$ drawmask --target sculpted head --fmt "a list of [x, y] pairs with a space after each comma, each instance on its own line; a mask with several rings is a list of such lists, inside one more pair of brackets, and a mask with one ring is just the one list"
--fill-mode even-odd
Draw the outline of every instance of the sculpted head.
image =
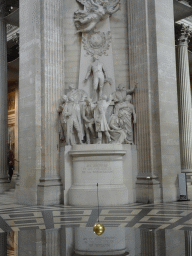
[[127, 101], [131, 102], [132, 98], [132, 96], [131, 95], [127, 95], [126, 97], [126, 101]]
[[65, 103], [66, 102], [68, 98], [67, 95], [63, 95], [62, 98], [62, 102]]
[[70, 84], [69, 87], [72, 91], [73, 90], [77, 87], [73, 84]]
[[93, 61], [99, 60], [98, 56], [96, 55], [93, 56]]
[[85, 101], [87, 105], [90, 105], [92, 101], [92, 99], [87, 97], [83, 100]]
[[107, 100], [107, 95], [102, 95], [101, 98], [101, 100]]
[[74, 102], [74, 97], [73, 96], [69, 96], [68, 100], [70, 101], [68, 102]]
[[125, 88], [124, 84], [119, 84], [117, 88], [119, 91], [126, 89]]

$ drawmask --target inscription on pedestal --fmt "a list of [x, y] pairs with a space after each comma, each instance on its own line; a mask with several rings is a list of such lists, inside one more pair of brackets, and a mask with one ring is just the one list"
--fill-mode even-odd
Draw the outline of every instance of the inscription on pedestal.
[[99, 247], [101, 251], [103, 247], [104, 248], [110, 248], [112, 244], [113, 245], [115, 238], [114, 236], [109, 236], [105, 237], [101, 238], [103, 239], [99, 238], [88, 238], [88, 237], [83, 239], [83, 243], [84, 243], [88, 250], [91, 250], [91, 247], [93, 250], [93, 247], [98, 250]]
[[113, 170], [109, 164], [107, 163], [98, 163], [97, 165], [95, 164], [91, 164], [92, 163], [85, 165], [85, 166], [82, 170], [82, 172], [83, 174], [88, 173], [112, 173], [113, 171]]

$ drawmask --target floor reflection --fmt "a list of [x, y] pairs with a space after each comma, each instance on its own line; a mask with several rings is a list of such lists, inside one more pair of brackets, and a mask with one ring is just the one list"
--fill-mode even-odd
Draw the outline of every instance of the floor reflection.
[[74, 256], [87, 255], [91, 256], [96, 255], [114, 255], [123, 256], [127, 255], [132, 256], [187, 256], [192, 255], [191, 244], [192, 246], [192, 235], [191, 231], [185, 230], [161, 229], [148, 229], [124, 227], [106, 227], [104, 234], [99, 236], [93, 233], [93, 227], [64, 227], [64, 226], [58, 229], [44, 229], [27, 228], [16, 232], [0, 233], [0, 256], [30, 256], [28, 255], [36, 256]]

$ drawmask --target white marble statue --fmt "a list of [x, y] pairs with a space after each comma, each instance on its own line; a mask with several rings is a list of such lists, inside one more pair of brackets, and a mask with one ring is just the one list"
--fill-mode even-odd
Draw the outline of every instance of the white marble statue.
[[136, 84], [135, 87], [132, 89], [126, 89], [124, 84], [119, 84], [115, 92], [112, 93], [113, 99], [114, 102], [116, 103], [120, 103], [124, 101], [125, 101], [127, 95], [130, 94], [134, 93], [136, 89]]
[[78, 89], [75, 88], [77, 87], [73, 84], [70, 84], [69, 86], [70, 90], [67, 94], [67, 97], [73, 97], [74, 101], [74, 108], [76, 112], [77, 119], [79, 123], [81, 135], [81, 141], [83, 140], [84, 136], [83, 121], [81, 115], [81, 111], [82, 105], [84, 101], [85, 98], [87, 98], [87, 94], [84, 90]]
[[74, 14], [74, 23], [77, 30], [77, 32], [89, 32], [93, 29], [94, 29], [98, 22], [108, 17], [119, 10], [120, 8], [120, 0], [76, 0], [84, 6], [84, 10], [77, 10]]
[[[67, 127], [66, 138], [66, 142], [68, 145], [81, 144], [82, 144], [82, 139], [81, 126], [79, 120], [79, 118], [76, 107], [77, 103], [76, 104], [73, 96], [69, 96], [68, 98], [68, 102], [65, 107], [64, 109], [64, 113], [63, 114], [66, 120]], [[74, 132], [76, 131], [78, 139], [78, 143], [77, 144], [75, 140], [75, 136]]]
[[133, 123], [136, 123], [136, 115], [134, 107], [132, 103], [131, 104], [132, 97], [131, 95], [127, 95], [125, 101], [125, 102], [120, 103], [116, 105], [116, 113], [118, 116], [120, 124], [120, 126], [124, 131], [126, 134], [126, 143], [132, 144], [133, 142], [133, 136], [132, 119], [132, 115], [133, 117]]
[[[86, 143], [89, 144], [95, 139], [95, 132], [93, 126], [95, 122], [94, 121], [94, 110], [96, 106], [97, 105], [92, 103], [92, 99], [86, 98], [85, 101], [86, 104], [84, 106], [83, 104], [82, 115], [84, 121], [84, 125], [86, 138]], [[91, 139], [90, 137], [91, 134]]]
[[61, 99], [60, 106], [59, 104], [58, 112], [60, 116], [59, 119], [60, 119], [59, 126], [59, 136], [61, 141], [65, 141], [66, 139], [67, 133], [66, 135], [67, 127], [67, 120], [65, 114], [65, 110], [67, 103], [68, 97], [65, 95], [63, 95]]
[[109, 125], [109, 129], [110, 127], [109, 133], [113, 142], [113, 143], [124, 144], [122, 143], [127, 143], [126, 136], [127, 138], [126, 132], [122, 129], [120, 125], [120, 121], [118, 115], [116, 114], [112, 114], [110, 118], [108, 123]]
[[108, 141], [109, 142], [111, 141], [111, 137], [109, 133], [110, 128], [109, 127], [106, 118], [106, 111], [109, 106], [111, 103], [112, 99], [112, 95], [111, 94], [108, 101], [106, 95], [103, 95], [99, 101], [98, 100], [97, 105], [94, 112], [95, 126], [96, 131], [98, 134], [98, 144], [101, 144], [102, 142], [102, 136], [103, 132], [105, 134]]
[[94, 56], [93, 59], [93, 61], [89, 67], [84, 81], [86, 84], [86, 82], [91, 74], [92, 71], [93, 75], [93, 88], [95, 92], [95, 95], [97, 95], [97, 90], [99, 93], [99, 100], [101, 96], [102, 96], [104, 84], [107, 80], [110, 84], [111, 82], [109, 78], [107, 78], [107, 72], [105, 68], [104, 67], [103, 63], [100, 62], [97, 56]]

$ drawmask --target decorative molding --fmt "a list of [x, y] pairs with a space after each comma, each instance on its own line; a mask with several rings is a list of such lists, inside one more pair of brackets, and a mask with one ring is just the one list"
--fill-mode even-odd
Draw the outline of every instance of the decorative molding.
[[94, 56], [94, 55], [99, 56], [106, 55], [107, 57], [107, 49], [108, 51], [110, 46], [111, 40], [111, 33], [110, 31], [106, 32], [107, 33], [96, 31], [94, 31], [87, 34], [83, 34], [82, 39], [83, 47], [87, 54], [88, 55]]

